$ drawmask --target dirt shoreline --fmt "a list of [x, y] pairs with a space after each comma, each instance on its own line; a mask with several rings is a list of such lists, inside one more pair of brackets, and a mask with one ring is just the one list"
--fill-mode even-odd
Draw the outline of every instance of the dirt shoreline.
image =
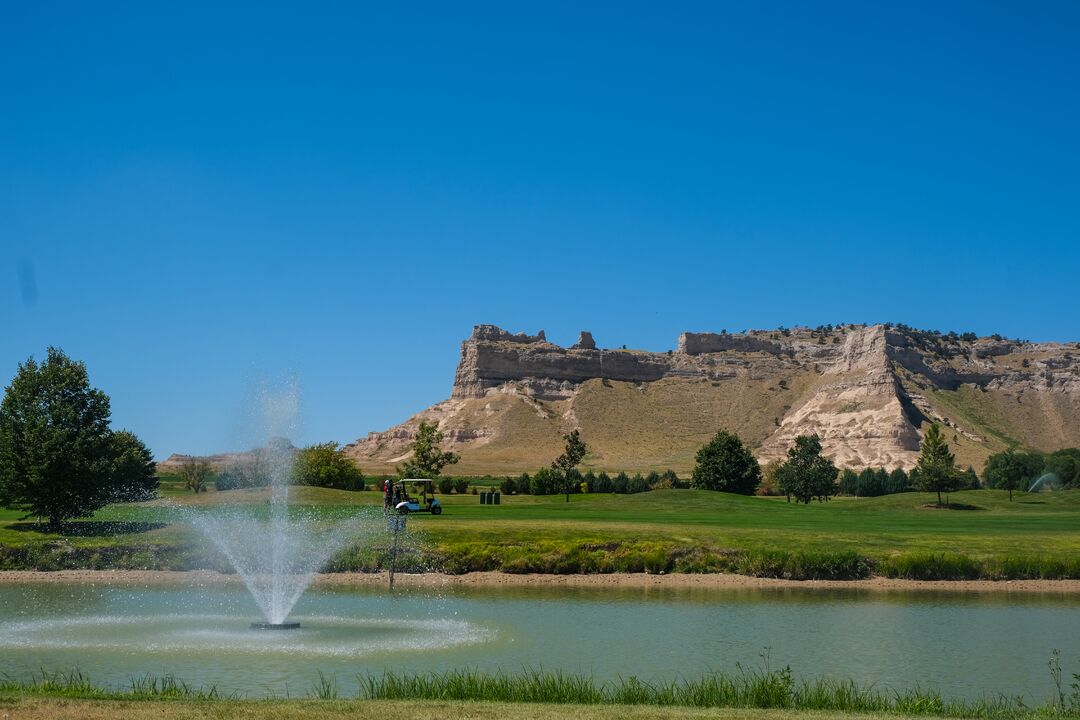
[[[1030, 580], [996, 581], [991, 580], [927, 581], [875, 577], [863, 580], [831, 581], [803, 581], [753, 577], [730, 574], [628, 574], [624, 573], [584, 575], [512, 574], [493, 572], [477, 572], [460, 575], [432, 574], [397, 574], [395, 584], [404, 587], [516, 587], [747, 589], [761, 588], [834, 590], [847, 589], [878, 591], [917, 591], [1080, 593], [1080, 580]], [[208, 571], [70, 570], [57, 571], [0, 571], [0, 583], [89, 583], [148, 585], [184, 584], [205, 585], [239, 583], [237, 576]], [[384, 586], [389, 582], [386, 573], [327, 573], [316, 575], [313, 585], [327, 587], [351, 587]]]

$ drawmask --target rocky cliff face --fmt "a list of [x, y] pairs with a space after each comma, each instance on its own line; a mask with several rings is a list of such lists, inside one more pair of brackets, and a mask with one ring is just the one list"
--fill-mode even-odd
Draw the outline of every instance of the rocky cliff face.
[[732, 429], [753, 445], [762, 461], [782, 457], [797, 435], [818, 433], [826, 452], [841, 466], [911, 467], [916, 459], [922, 428], [931, 419], [951, 427], [959, 459], [980, 466], [987, 455], [1012, 443], [1046, 449], [1080, 442], [1080, 348], [1075, 344], [1031, 344], [994, 339], [962, 339], [908, 329], [882, 326], [758, 331], [737, 334], [683, 333], [675, 350], [661, 353], [598, 348], [590, 332], [568, 349], [549, 343], [544, 335], [512, 334], [494, 326], [480, 324], [463, 344], [450, 398], [387, 432], [372, 433], [347, 447], [364, 468], [386, 468], [406, 457], [413, 430], [421, 419], [438, 421], [450, 444], [463, 456], [459, 471], [508, 473], [536, 469], [558, 454], [561, 433], [578, 426], [592, 450], [585, 464], [610, 469], [691, 468], [693, 452], [720, 427]]

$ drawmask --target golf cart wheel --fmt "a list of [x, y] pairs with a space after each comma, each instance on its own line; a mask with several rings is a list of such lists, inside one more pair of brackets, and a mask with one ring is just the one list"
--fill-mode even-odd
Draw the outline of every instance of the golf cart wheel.
[[434, 515], [440, 515], [442, 512], [442, 507], [440, 506], [433, 506], [431, 509], [431, 514]]
[[398, 513], [401, 515], [408, 515], [410, 511], [408, 507], [404, 507], [400, 509], [399, 508]]

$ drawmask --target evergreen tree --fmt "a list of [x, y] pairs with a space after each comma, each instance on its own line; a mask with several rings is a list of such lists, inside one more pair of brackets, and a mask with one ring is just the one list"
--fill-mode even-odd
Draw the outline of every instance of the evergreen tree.
[[112, 502], [137, 502], [154, 498], [159, 483], [156, 472], [156, 464], [149, 449], [133, 432], [122, 430], [112, 433], [113, 475], [112, 481], [113, 493]]
[[905, 492], [909, 489], [909, 477], [902, 468], [895, 468], [889, 475], [888, 492], [891, 494]]
[[859, 496], [859, 476], [853, 469], [846, 468], [842, 470], [838, 484], [838, 490], [840, 494], [855, 496]]
[[917, 464], [919, 485], [920, 490], [937, 493], [938, 505], [942, 505], [941, 494], [951, 492], [959, 487], [958, 474], [955, 467], [955, 459], [942, 432], [939, 424], [933, 422], [924, 435]]
[[516, 488], [516, 494], [531, 494], [531, 479], [528, 473], [524, 473], [517, 479]]

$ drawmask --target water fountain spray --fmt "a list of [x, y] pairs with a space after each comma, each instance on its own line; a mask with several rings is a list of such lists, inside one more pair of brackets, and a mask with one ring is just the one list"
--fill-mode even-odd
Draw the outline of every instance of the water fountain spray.
[[[268, 513], [253, 505], [225, 505], [203, 510], [190, 508], [182, 510], [188, 521], [202, 532], [222, 553], [240, 577], [261, 611], [265, 621], [251, 624], [254, 629], [291, 629], [299, 627], [299, 623], [286, 622], [287, 617], [320, 568], [337, 552], [377, 532], [378, 524], [373, 516], [360, 510], [340, 520], [331, 521], [308, 510], [290, 506], [289, 497], [295, 451], [291, 444], [278, 438], [245, 462], [254, 466], [232, 470], [248, 477], [256, 485], [268, 485], [270, 490]], [[294, 430], [298, 405], [295, 386], [290, 386], [283, 395], [262, 395], [263, 414], [269, 416], [275, 429]]]

